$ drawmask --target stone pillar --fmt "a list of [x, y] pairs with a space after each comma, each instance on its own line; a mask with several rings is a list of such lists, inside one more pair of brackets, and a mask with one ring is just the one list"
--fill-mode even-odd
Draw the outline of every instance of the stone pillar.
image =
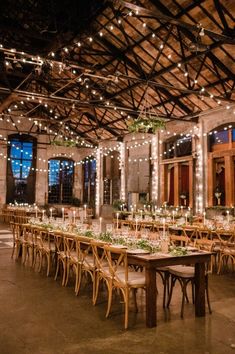
[[180, 166], [178, 162], [175, 162], [174, 165], [174, 207], [179, 206], [180, 202], [179, 204], [179, 189], [180, 173]]
[[226, 156], [224, 157], [225, 165], [225, 182], [226, 180], [225, 187], [225, 198], [226, 196], [225, 205], [228, 207], [232, 207], [234, 204], [234, 165], [232, 156]]
[[100, 215], [100, 209], [102, 202], [103, 190], [103, 186], [102, 171], [101, 150], [99, 146], [96, 151], [96, 207], [95, 209], [96, 217]]
[[214, 187], [215, 189], [214, 182], [214, 176], [213, 159], [210, 153], [208, 160], [207, 167], [207, 186], [208, 184], [207, 193], [207, 206], [212, 207], [214, 203], [213, 204], [214, 196]]
[[119, 165], [119, 166], [121, 174], [120, 180], [121, 178], [120, 189], [120, 199], [126, 201], [126, 147], [124, 142], [120, 142], [119, 145], [120, 156]]
[[4, 143], [0, 145], [0, 206], [1, 206], [6, 203], [6, 199], [7, 183], [7, 144]]
[[205, 161], [203, 157], [204, 150], [203, 147], [204, 146], [203, 141], [203, 131], [202, 122], [200, 122], [199, 125], [197, 133], [198, 138], [196, 142], [196, 154], [197, 158], [196, 163], [196, 172], [195, 193], [195, 209], [196, 213], [202, 213], [204, 209], [204, 182], [203, 178], [204, 172], [203, 174], [204, 169], [204, 165]]
[[193, 190], [194, 186], [193, 175], [193, 162], [191, 159], [189, 162], [189, 206], [192, 210], [193, 206]]
[[47, 203], [48, 197], [48, 162], [46, 158], [45, 160], [45, 156], [47, 156], [46, 149], [38, 144], [37, 149], [36, 171], [35, 195], [35, 202], [40, 205], [43, 205]]
[[152, 148], [152, 192], [152, 200], [154, 204], [158, 205], [159, 203], [159, 149], [158, 142], [159, 140], [157, 135], [154, 135], [152, 138], [152, 144], [151, 142]]

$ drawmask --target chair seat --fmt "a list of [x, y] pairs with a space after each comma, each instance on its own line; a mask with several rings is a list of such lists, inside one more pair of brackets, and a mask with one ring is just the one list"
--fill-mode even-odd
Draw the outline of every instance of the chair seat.
[[67, 258], [67, 256], [65, 252], [63, 251], [57, 251], [58, 257], [61, 259]]
[[168, 271], [173, 275], [178, 276], [176, 277], [189, 278], [194, 278], [195, 274], [195, 268], [191, 266], [175, 265], [177, 266], [170, 266], [168, 267]]
[[[137, 272], [128, 272], [128, 278], [127, 285], [135, 287], [135, 286], [138, 287], [145, 286], [146, 282], [145, 274]], [[118, 275], [119, 279], [124, 283], [126, 283], [125, 274], [125, 272], [120, 272]]]
[[90, 268], [95, 268], [95, 264], [94, 257], [91, 255], [87, 255], [84, 260], [83, 262], [83, 266], [85, 267], [88, 266]]
[[235, 256], [235, 249], [229, 248], [224, 248], [222, 252], [222, 254]]
[[44, 244], [44, 241], [42, 247], [41, 245], [42, 250], [43, 250], [47, 252], [55, 252], [55, 246], [52, 242], [50, 245], [50, 247], [46, 241]]
[[78, 255], [76, 251], [71, 251], [69, 256], [68, 257], [70, 260], [70, 262], [78, 263], [79, 262]]

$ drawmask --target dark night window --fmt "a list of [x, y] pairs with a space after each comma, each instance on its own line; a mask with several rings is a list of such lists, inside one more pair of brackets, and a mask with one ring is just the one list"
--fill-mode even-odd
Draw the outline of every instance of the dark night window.
[[35, 198], [35, 158], [36, 144], [35, 140], [29, 136], [25, 135], [13, 135], [9, 137], [8, 156], [8, 169], [7, 174], [8, 178], [7, 189], [7, 201], [8, 203], [16, 201], [20, 203], [33, 203]]
[[83, 166], [84, 180], [83, 198], [83, 202], [89, 204], [90, 206], [94, 206], [95, 204], [95, 197], [96, 177], [96, 163], [95, 159], [91, 160], [85, 160]]
[[223, 148], [227, 149], [226, 145], [223, 146], [223, 144], [227, 144], [230, 142], [230, 139], [233, 143], [235, 140], [235, 128], [232, 126], [235, 124], [231, 124], [227, 125], [223, 125], [216, 128], [216, 130], [211, 131], [208, 136], [209, 147], [209, 151], [213, 151], [213, 147], [221, 145], [222, 150]]
[[60, 158], [52, 159], [48, 160], [49, 166], [49, 174], [48, 189], [49, 187], [48, 194], [48, 203], [58, 203], [65, 204], [72, 203], [73, 195], [73, 190], [74, 168], [74, 163], [72, 160]]
[[166, 142], [165, 141], [164, 147], [163, 158], [167, 159], [177, 157], [187, 156], [192, 154], [192, 140], [191, 136], [185, 136], [181, 138], [178, 137], [173, 140], [170, 140]]

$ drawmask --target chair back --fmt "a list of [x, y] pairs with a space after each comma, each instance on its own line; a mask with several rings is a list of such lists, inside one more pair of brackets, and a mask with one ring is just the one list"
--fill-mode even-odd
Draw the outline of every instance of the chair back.
[[82, 265], [89, 268], [91, 263], [90, 262], [90, 257], [88, 261], [88, 259], [92, 254], [94, 261], [93, 263], [95, 264], [95, 258], [91, 242], [92, 242], [92, 239], [89, 238], [84, 236], [76, 236], [75, 238], [76, 246], [76, 250], [78, 255], [79, 261]]
[[103, 269], [105, 258], [105, 252], [104, 247], [106, 244], [106, 243], [101, 241], [95, 240], [91, 240], [91, 246], [94, 259], [95, 263], [95, 268], [96, 266], [97, 271], [103, 271]]
[[[111, 279], [117, 284], [118, 283], [124, 285], [128, 283], [128, 266], [127, 251], [125, 248], [121, 248], [108, 245], [104, 245], [104, 259], [107, 260]], [[121, 280], [120, 276], [120, 268], [122, 268], [122, 274], [125, 273], [124, 284], [123, 283], [123, 276]]]
[[66, 254], [66, 250], [65, 239], [64, 233], [61, 231], [54, 231], [52, 234], [54, 238], [54, 241], [57, 254]]
[[170, 240], [170, 244], [174, 246], [180, 246], [184, 247], [188, 245], [190, 242], [190, 238], [188, 236], [174, 235], [173, 234], [169, 236]]

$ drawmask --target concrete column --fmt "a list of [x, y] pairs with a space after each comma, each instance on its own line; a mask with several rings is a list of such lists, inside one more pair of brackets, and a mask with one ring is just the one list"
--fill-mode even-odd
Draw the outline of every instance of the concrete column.
[[195, 204], [195, 209], [196, 213], [202, 213], [204, 209], [204, 191], [203, 193], [204, 184], [203, 175], [205, 160], [203, 157], [204, 150], [203, 145], [203, 131], [202, 122], [200, 122], [198, 128], [197, 135], [198, 137], [196, 141], [196, 154], [197, 158], [196, 161], [196, 165], [195, 192], [195, 199], [196, 197]]
[[120, 178], [120, 199], [126, 201], [126, 146], [124, 142], [120, 142], [119, 144], [120, 158], [119, 162], [120, 166], [121, 177]]
[[158, 149], [159, 151], [158, 142], [158, 138], [155, 134], [152, 138], [152, 144], [151, 142], [152, 150], [152, 189], [152, 201], [157, 205], [158, 205], [159, 199], [159, 164]]
[[194, 186], [193, 175], [193, 161], [191, 161], [193, 160], [189, 161], [189, 206], [192, 210], [193, 206], [193, 190]]
[[48, 162], [46, 158], [47, 154], [46, 152], [46, 148], [42, 147], [38, 144], [37, 150], [36, 171], [35, 195], [35, 202], [40, 205], [43, 205], [47, 203], [48, 191]]
[[1, 144], [0, 147], [0, 204], [1, 206], [6, 203], [6, 199], [7, 183], [7, 144]]
[[225, 182], [226, 180], [225, 187], [225, 205], [229, 207], [233, 206], [234, 204], [234, 165], [232, 156], [226, 156], [224, 157], [225, 165]]
[[103, 167], [101, 154], [100, 147], [96, 149], [96, 207], [95, 209], [96, 217], [100, 215], [100, 208], [102, 203], [103, 189], [102, 167]]
[[175, 207], [179, 205], [179, 189], [180, 173], [180, 167], [178, 162], [175, 162], [174, 165], [174, 205]]
[[213, 206], [214, 194], [214, 188], [215, 190], [214, 181], [214, 175], [213, 160], [212, 156], [209, 156], [207, 166], [207, 186], [208, 184], [207, 193], [207, 205], [210, 206], [208, 207]]

